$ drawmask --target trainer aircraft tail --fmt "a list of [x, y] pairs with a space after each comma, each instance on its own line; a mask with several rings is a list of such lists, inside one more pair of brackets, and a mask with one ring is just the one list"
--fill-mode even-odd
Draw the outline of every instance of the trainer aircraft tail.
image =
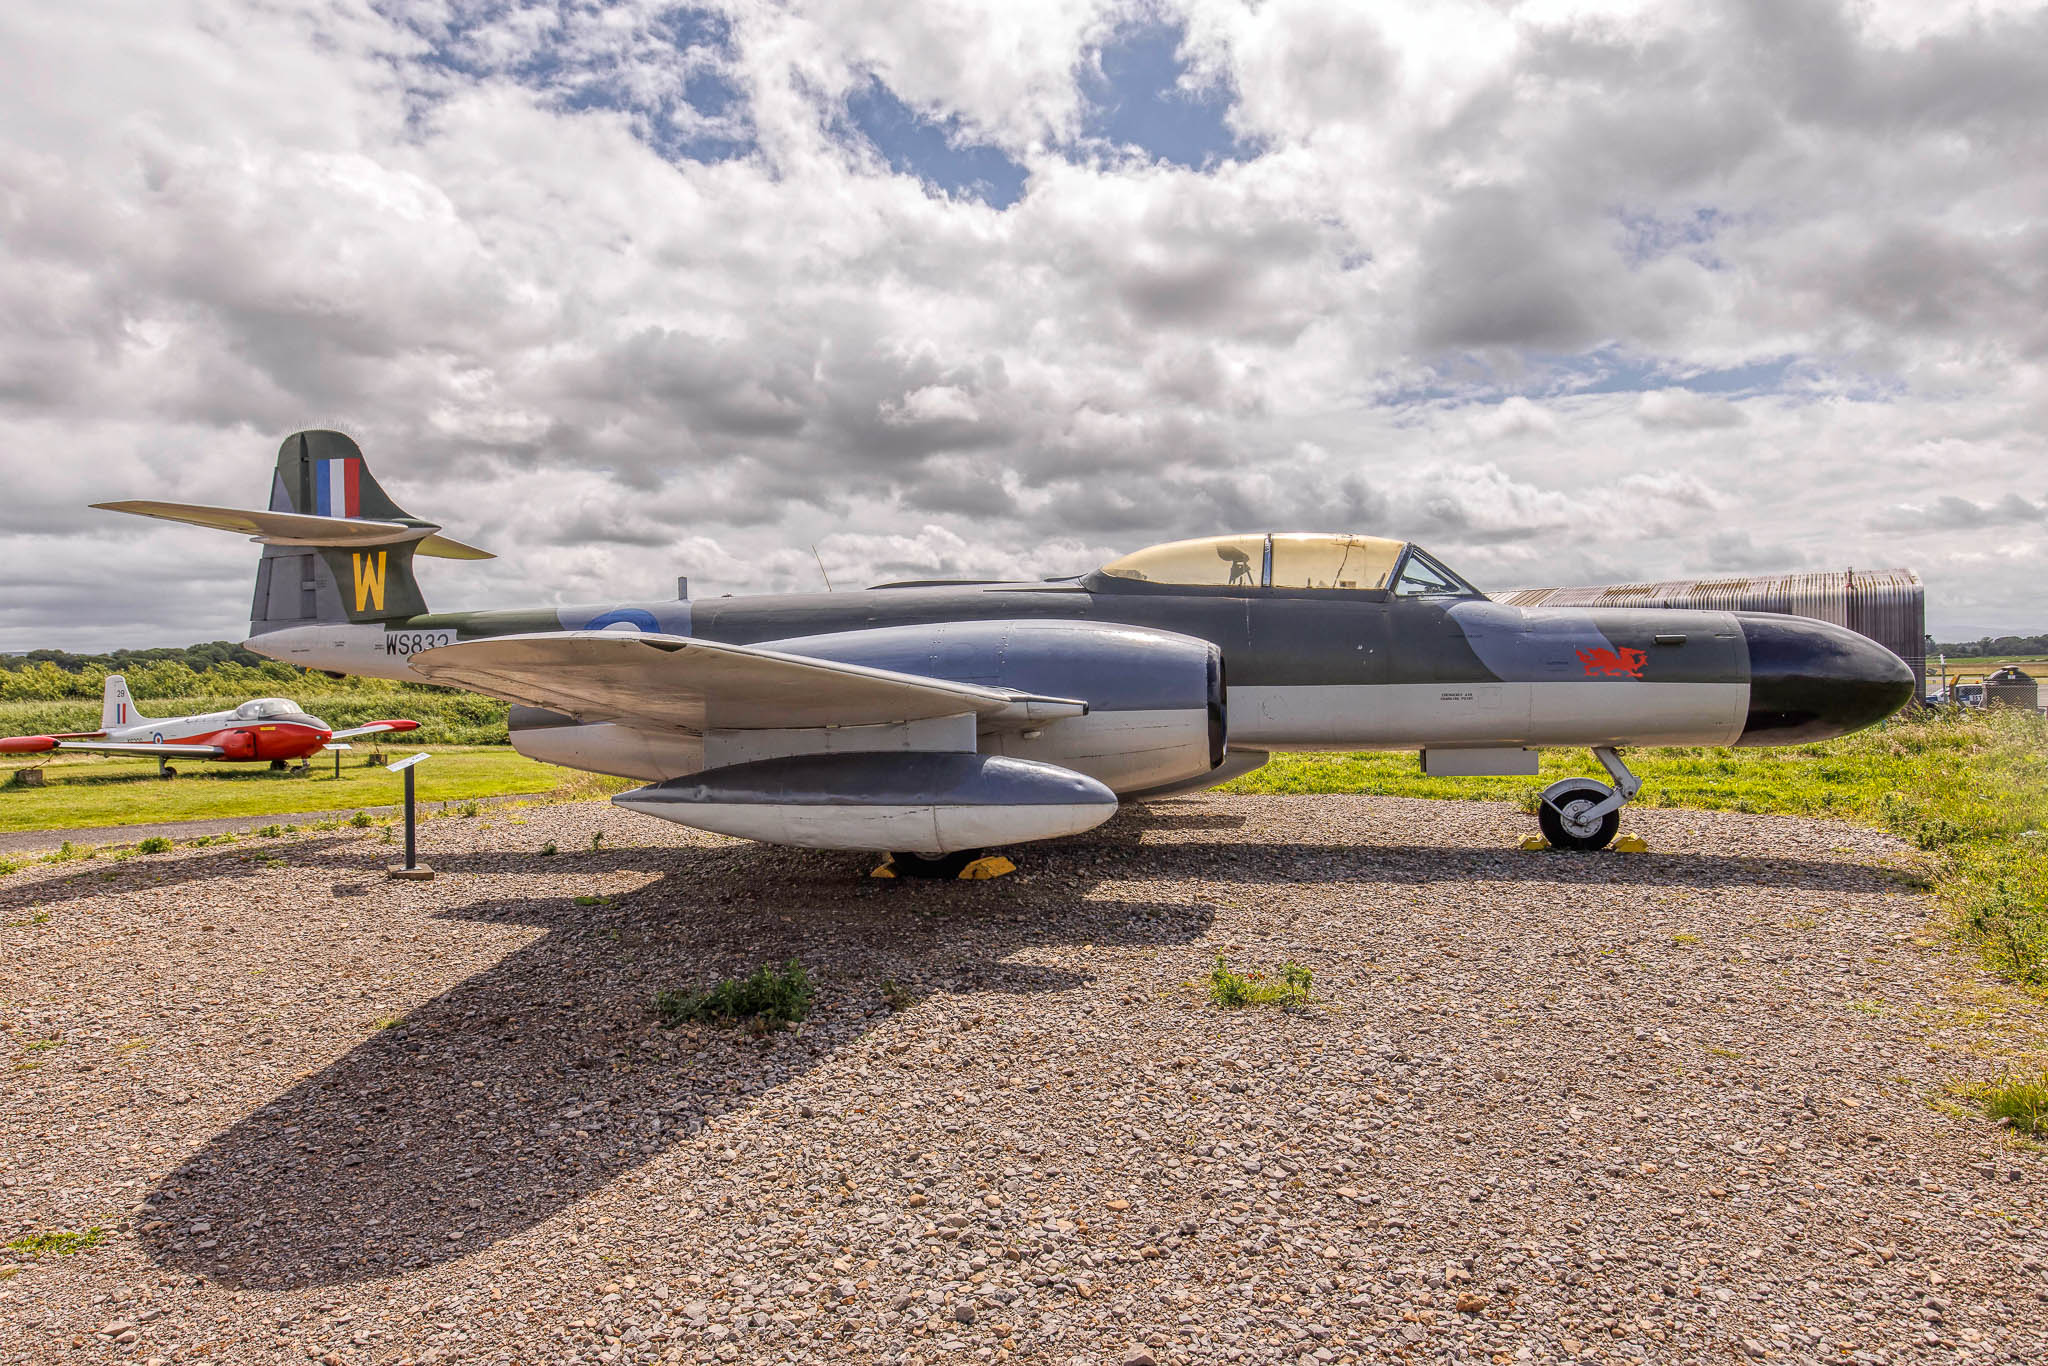
[[114, 673], [106, 678], [104, 687], [101, 731], [108, 731], [144, 723], [149, 719], [141, 714], [134, 704], [124, 677]]
[[396, 504], [378, 484], [354, 439], [333, 430], [308, 430], [289, 436], [280, 447], [267, 510], [248, 510], [147, 500], [100, 503], [96, 507], [246, 534], [263, 545], [251, 613], [251, 636], [289, 627], [328, 622], [379, 623], [412, 617], [427, 611], [412, 569], [415, 554], [457, 559], [490, 559], [492, 554], [439, 535], [440, 526], [412, 516]]

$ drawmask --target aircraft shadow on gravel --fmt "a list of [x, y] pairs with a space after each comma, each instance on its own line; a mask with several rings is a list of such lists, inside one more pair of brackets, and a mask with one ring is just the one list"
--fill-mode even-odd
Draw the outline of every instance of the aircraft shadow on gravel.
[[[881, 987], [889, 979], [917, 998], [944, 990], [1000, 996], [1063, 990], [1090, 980], [1084, 973], [1000, 960], [1037, 944], [1172, 945], [1201, 939], [1214, 918], [1208, 905], [1093, 899], [1034, 884], [939, 882], [903, 885], [855, 877], [871, 860], [746, 844], [707, 850], [632, 847], [561, 856], [580, 871], [659, 870], [667, 875], [610, 905], [580, 906], [568, 898], [487, 901], [441, 913], [449, 918], [533, 926], [545, 933], [437, 997], [210, 1140], [145, 1198], [141, 1246], [156, 1263], [244, 1288], [273, 1289], [368, 1280], [459, 1257], [522, 1232], [650, 1160], [700, 1127], [856, 1044], [890, 1015]], [[761, 1038], [692, 1026], [660, 1031], [650, 1010], [653, 995], [798, 956], [815, 969], [830, 944], [832, 964], [806, 1027]], [[442, 872], [505, 870], [504, 856], [436, 856]], [[743, 890], [704, 896], [699, 883]]]
[[[415, 1010], [212, 1140], [147, 1197], [143, 1246], [158, 1263], [252, 1289], [362, 1281], [461, 1256], [520, 1233], [646, 1162], [702, 1126], [857, 1043], [888, 1016], [881, 983], [891, 979], [918, 997], [939, 991], [1022, 995], [1085, 984], [1085, 974], [1000, 960], [1037, 944], [1186, 945], [1202, 939], [1214, 919], [1207, 904], [1091, 898], [1101, 883], [1200, 878], [1226, 883], [1503, 880], [1701, 886], [1764, 885], [1895, 892], [1899, 885], [1882, 871], [1833, 862], [1699, 855], [1514, 855], [1439, 847], [1145, 842], [1145, 830], [1231, 827], [1165, 811], [1031, 850], [1031, 863], [1047, 874], [988, 883], [871, 881], [860, 876], [871, 859], [750, 844], [696, 850], [640, 845], [565, 854], [554, 867], [592, 874], [630, 870], [663, 875], [611, 905], [579, 906], [568, 897], [486, 901], [442, 913], [448, 918], [538, 927], [540, 937]], [[756, 1038], [688, 1027], [668, 1033], [653, 1027], [652, 996], [794, 957], [816, 965], [829, 944], [832, 966], [804, 1031]], [[434, 854], [443, 875], [509, 871], [517, 856]]]
[[177, 886], [219, 878], [247, 876], [262, 857], [279, 858], [293, 864], [305, 862], [308, 855], [324, 855], [354, 841], [352, 836], [329, 836], [271, 842], [244, 839], [215, 853], [171, 859], [135, 854], [119, 857], [100, 855], [75, 861], [76, 872], [54, 878], [0, 887], [0, 918], [10, 919], [16, 910], [54, 907], [69, 902], [119, 894], [142, 887]]

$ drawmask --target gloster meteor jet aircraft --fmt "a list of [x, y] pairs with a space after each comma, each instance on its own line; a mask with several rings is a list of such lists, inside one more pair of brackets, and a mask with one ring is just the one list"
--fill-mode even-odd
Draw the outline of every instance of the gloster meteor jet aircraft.
[[1209, 786], [1259, 766], [1269, 750], [1419, 750], [1424, 771], [1444, 775], [1534, 774], [1539, 747], [1589, 747], [1614, 781], [1568, 778], [1546, 789], [1537, 818], [1552, 844], [1589, 850], [1608, 844], [1638, 784], [1618, 755], [1630, 745], [1796, 745], [1872, 725], [1910, 698], [1912, 673], [1870, 639], [1832, 625], [1780, 615], [1657, 609], [1521, 609], [1497, 604], [1416, 545], [1373, 536], [1282, 531], [1216, 536], [1149, 547], [1067, 580], [906, 582], [853, 592], [430, 613], [413, 578], [414, 555], [484, 556], [398, 508], [372, 477], [355, 442], [336, 432], [310, 431], [288, 437], [279, 453], [267, 512], [136, 501], [98, 506], [247, 533], [262, 543], [249, 647], [318, 670], [436, 681], [510, 700], [513, 744], [535, 759], [649, 781], [618, 804], [705, 830], [806, 847], [895, 851], [904, 870], [947, 873], [984, 848], [1077, 833], [1105, 821], [1119, 803]]
[[321, 749], [347, 749], [346, 740], [363, 735], [413, 730], [419, 723], [407, 719], [379, 720], [338, 732], [285, 698], [257, 698], [226, 711], [152, 720], [136, 709], [122, 675], [110, 675], [105, 683], [100, 731], [0, 738], [0, 755], [76, 751], [149, 757], [157, 759], [161, 777], [177, 774], [169, 759], [188, 758], [237, 762], [268, 761], [272, 767], [284, 767], [291, 759], [303, 762]]

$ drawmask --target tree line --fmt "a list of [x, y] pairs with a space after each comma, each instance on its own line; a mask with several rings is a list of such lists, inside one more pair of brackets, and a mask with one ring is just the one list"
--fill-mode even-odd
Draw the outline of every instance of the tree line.
[[85, 655], [61, 650], [40, 650], [0, 657], [0, 700], [53, 701], [101, 697], [108, 674], [123, 674], [135, 698], [181, 698], [204, 694], [239, 693], [249, 696], [315, 687], [324, 694], [351, 690], [386, 691], [396, 686], [387, 680], [348, 678], [338, 680], [258, 655], [233, 641], [211, 641], [182, 648], [166, 647]]
[[2048, 634], [2042, 635], [1986, 637], [1973, 642], [1935, 643], [1934, 650], [1951, 658], [1991, 658], [2009, 656], [2048, 654]]

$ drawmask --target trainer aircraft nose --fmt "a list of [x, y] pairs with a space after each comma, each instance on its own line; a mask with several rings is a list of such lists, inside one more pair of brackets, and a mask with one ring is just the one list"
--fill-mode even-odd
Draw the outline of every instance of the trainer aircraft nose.
[[1899, 710], [1914, 694], [1914, 677], [1909, 667], [1893, 653], [1863, 635], [1829, 623], [1772, 614], [1737, 613], [1748, 646], [1751, 678], [1747, 719], [1739, 746], [1788, 745], [1828, 739], [1872, 725]]

